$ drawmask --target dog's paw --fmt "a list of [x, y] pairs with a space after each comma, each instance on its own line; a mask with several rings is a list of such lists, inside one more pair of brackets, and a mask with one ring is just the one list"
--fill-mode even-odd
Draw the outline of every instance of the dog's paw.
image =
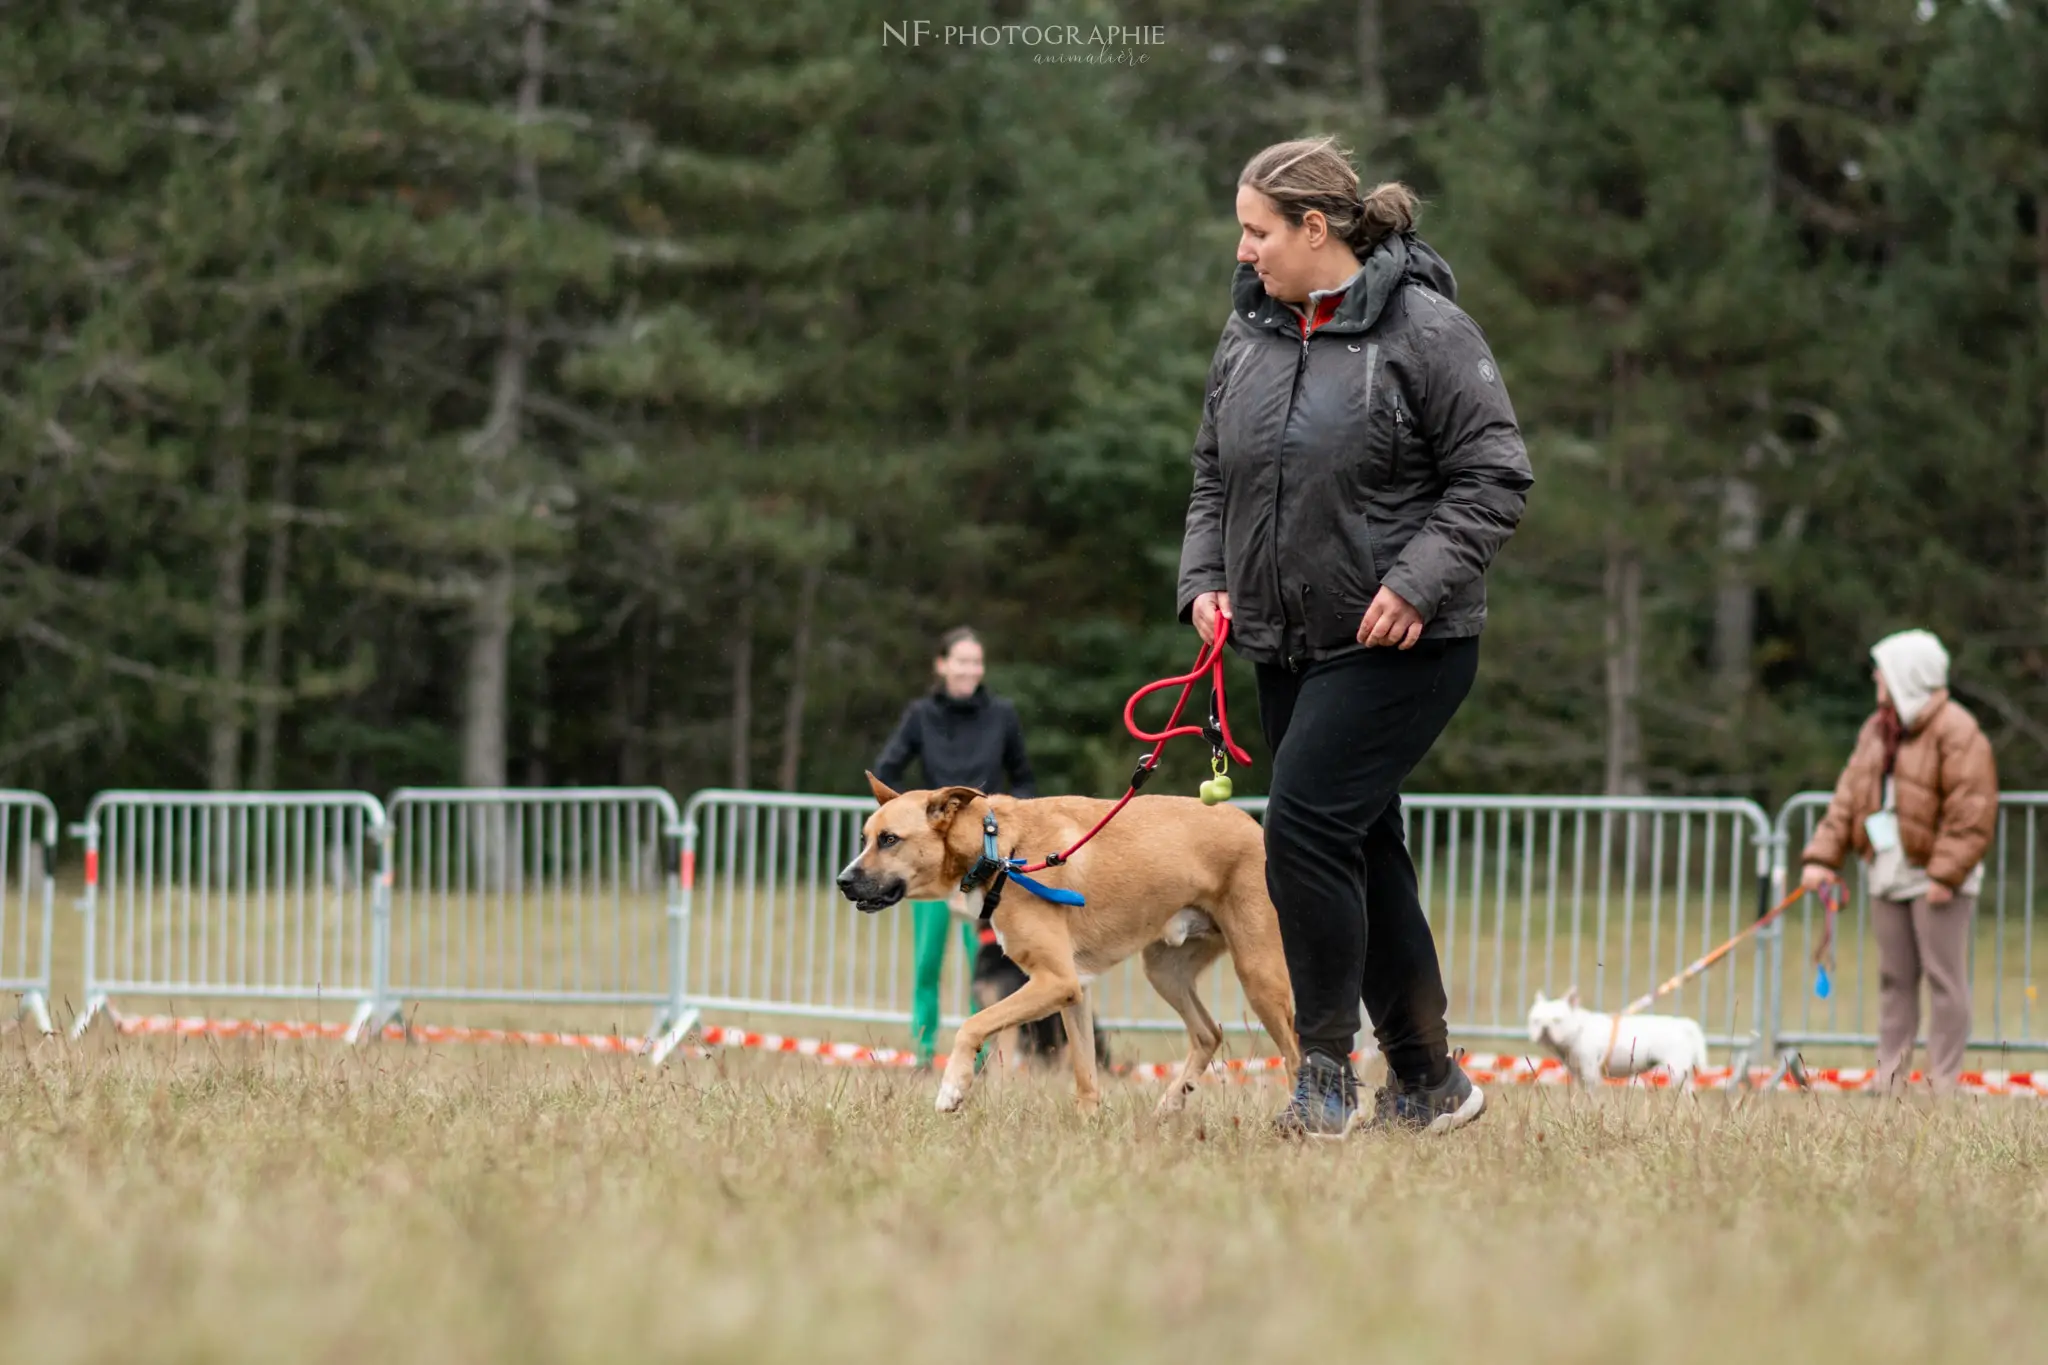
[[942, 1082], [937, 1094], [935, 1102], [936, 1111], [940, 1113], [952, 1113], [957, 1111], [965, 1101], [966, 1089], [949, 1079]]
[[1193, 1090], [1193, 1086], [1177, 1079], [1171, 1082], [1157, 1104], [1155, 1112], [1162, 1117], [1179, 1114], [1185, 1110], [1188, 1098]]

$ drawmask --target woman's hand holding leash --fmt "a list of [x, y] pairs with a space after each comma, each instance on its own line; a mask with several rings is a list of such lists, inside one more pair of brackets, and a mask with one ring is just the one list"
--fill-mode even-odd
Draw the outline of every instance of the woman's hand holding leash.
[[1370, 647], [1393, 645], [1402, 650], [1410, 649], [1419, 639], [1424, 627], [1423, 619], [1417, 610], [1389, 588], [1380, 586], [1357, 631], [1356, 638], [1360, 645]]
[[1199, 595], [1192, 604], [1192, 622], [1204, 646], [1213, 645], [1216, 623], [1219, 616], [1227, 619], [1233, 616], [1228, 592], [1206, 592]]
[[1830, 885], [1839, 881], [1839, 876], [1834, 870], [1817, 863], [1806, 863], [1802, 869], [1801, 884], [1805, 891], [1817, 893], [1822, 891]]

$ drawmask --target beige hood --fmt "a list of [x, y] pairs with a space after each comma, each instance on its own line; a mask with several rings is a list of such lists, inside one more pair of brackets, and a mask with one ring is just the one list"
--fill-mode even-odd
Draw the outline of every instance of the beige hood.
[[1901, 721], [1909, 731], [1914, 728], [1936, 693], [1948, 687], [1949, 655], [1935, 635], [1928, 631], [1916, 629], [1893, 634], [1879, 641], [1871, 650], [1871, 657], [1883, 677]]

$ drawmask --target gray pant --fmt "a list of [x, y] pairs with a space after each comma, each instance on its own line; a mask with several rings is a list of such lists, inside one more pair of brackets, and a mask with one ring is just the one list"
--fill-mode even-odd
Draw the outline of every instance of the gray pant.
[[1936, 1093], [1952, 1092], [1961, 1071], [1971, 1026], [1972, 1006], [1967, 968], [1976, 897], [1958, 895], [1945, 905], [1935, 906], [1923, 898], [1908, 903], [1872, 898], [1871, 912], [1880, 958], [1880, 1006], [1877, 1085], [1882, 1091], [1906, 1083], [1920, 1021], [1919, 990], [1923, 976], [1929, 984], [1931, 1001], [1928, 1035], [1928, 1079]]

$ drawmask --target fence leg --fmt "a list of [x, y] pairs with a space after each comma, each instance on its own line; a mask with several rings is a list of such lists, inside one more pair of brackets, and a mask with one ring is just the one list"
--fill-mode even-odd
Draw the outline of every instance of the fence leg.
[[103, 993], [96, 993], [88, 996], [70, 1031], [70, 1038], [75, 1041], [82, 1036], [100, 1013], [110, 1013], [108, 996]]
[[85, 1001], [68, 1035], [74, 1040], [80, 1038], [98, 1014], [108, 1008], [109, 1002], [106, 994], [95, 990], [96, 970], [97, 908], [99, 862], [99, 828], [97, 818], [70, 826], [73, 837], [80, 839], [84, 845], [85, 881], [83, 894], [74, 906], [84, 916], [83, 937], [83, 980]]
[[18, 1017], [32, 1019], [40, 1033], [47, 1036], [55, 1032], [53, 1027], [46, 997], [41, 991], [28, 991], [22, 995], [19, 1005]]
[[701, 1012], [686, 1002], [687, 945], [694, 889], [697, 831], [693, 813], [679, 828], [670, 831], [678, 837], [678, 860], [675, 874], [668, 879], [669, 974], [667, 1003], [657, 1014], [647, 1034], [646, 1049], [651, 1067], [659, 1068], [698, 1024]]
[[371, 997], [358, 1006], [345, 1038], [351, 1044], [381, 1038], [387, 1027], [402, 1018], [402, 1006], [392, 996], [390, 987], [391, 965], [391, 890], [392, 886], [391, 843], [388, 829], [380, 829], [376, 836], [379, 848], [379, 865], [375, 877], [372, 906], [372, 932]]
[[401, 1007], [395, 1002], [374, 999], [362, 1001], [353, 1016], [345, 1040], [352, 1044], [380, 1039], [388, 1027], [402, 1021]]
[[648, 1036], [649, 1040], [647, 1050], [650, 1066], [659, 1068], [697, 1026], [701, 1014], [695, 1008], [687, 1008], [673, 1015], [667, 1007], [657, 1014]]
[[[1778, 1042], [1782, 1021], [1782, 959], [1786, 922], [1782, 915], [1761, 932], [1759, 975], [1763, 994], [1759, 1011], [1760, 1033], [1758, 1044], [1761, 1057], [1778, 1057]], [[1788, 886], [1787, 835], [1781, 827], [1774, 831], [1771, 841], [1768, 882], [1761, 891], [1766, 905], [1781, 902]]]

